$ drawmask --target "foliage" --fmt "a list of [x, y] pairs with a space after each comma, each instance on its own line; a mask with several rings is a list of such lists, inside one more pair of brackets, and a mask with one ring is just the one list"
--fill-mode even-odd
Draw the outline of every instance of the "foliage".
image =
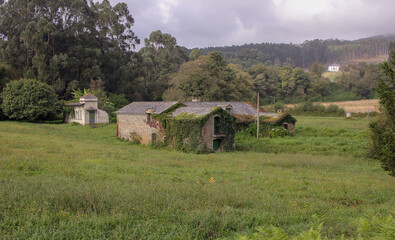
[[290, 66], [294, 67], [309, 68], [315, 62], [319, 64], [329, 64], [370, 57], [375, 57], [379, 55], [384, 55], [388, 54], [388, 46], [391, 40], [383, 38], [368, 38], [354, 41], [331, 39], [322, 40], [318, 39], [304, 41], [302, 44], [269, 43], [247, 44], [241, 46], [211, 47], [199, 49], [202, 54], [207, 54], [214, 51], [220, 52], [228, 62], [243, 65], [246, 69], [257, 64]]
[[0, 8], [1, 17], [0, 26], [0, 34], [2, 38], [0, 46], [0, 61], [12, 67], [13, 79], [24, 78], [34, 78], [51, 85], [60, 96], [67, 99], [72, 89], [89, 87], [90, 80], [102, 79], [109, 91], [113, 92], [117, 91], [122, 92], [128, 90], [128, 86], [134, 84], [134, 74], [129, 74], [135, 71], [131, 63], [132, 51], [139, 41], [132, 30], [134, 20], [125, 3], [119, 3], [112, 7], [108, 0], [98, 1], [79, 0], [65, 1], [38, 1], [11, 0], [1, 1]]
[[277, 126], [271, 129], [270, 130], [267, 134], [272, 138], [281, 137], [289, 136], [290, 134], [288, 129], [283, 129], [285, 128]]
[[130, 132], [130, 134], [129, 141], [133, 144], [141, 144], [141, 140], [142, 140], [141, 136], [139, 135], [135, 132]]
[[395, 43], [392, 43], [392, 48], [393, 50], [388, 61], [381, 66], [386, 76], [385, 78], [381, 78], [378, 83], [377, 90], [380, 100], [381, 111], [382, 113], [378, 118], [370, 123], [371, 135], [370, 155], [375, 158], [380, 160], [384, 169], [388, 171], [391, 176], [395, 176]]
[[[73, 97], [73, 102], [79, 102], [81, 97], [89, 93], [97, 97], [98, 99], [98, 108], [103, 110], [109, 113], [114, 111], [114, 105], [111, 101], [110, 99], [104, 91], [100, 89], [94, 90], [89, 89], [85, 89], [81, 90], [82, 89], [76, 89], [75, 91], [74, 89], [72, 93]], [[118, 98], [113, 95], [112, 99], [119, 100]], [[120, 96], [120, 100], [124, 102], [122, 98]]]
[[286, 136], [283, 138], [269, 138], [265, 137], [265, 132], [269, 132], [274, 126], [262, 125], [260, 127], [261, 138], [256, 139], [256, 124], [253, 124], [248, 128], [236, 134], [236, 149], [244, 151], [250, 151], [270, 153], [301, 153], [319, 155], [342, 155], [347, 156], [362, 157], [366, 155], [366, 145], [368, 142], [368, 121], [365, 119], [355, 119], [345, 120], [344, 118], [308, 117], [299, 116], [294, 137]]
[[243, 74], [239, 74], [239, 70], [233, 69], [229, 66], [218, 52], [209, 53], [209, 56], [201, 56], [196, 60], [187, 62], [182, 65], [180, 69], [171, 81], [172, 87], [164, 93], [165, 100], [190, 101], [194, 97], [199, 98], [203, 101], [221, 101], [246, 100], [250, 95], [251, 86]]
[[173, 75], [179, 68], [181, 64], [187, 60], [187, 57], [184, 51], [177, 44], [176, 39], [169, 34], [160, 32], [159, 30], [151, 33], [148, 39], [145, 39], [145, 46], [139, 52], [142, 61], [141, 66], [143, 71], [142, 76], [144, 82], [142, 86], [141, 86], [144, 91], [145, 99], [150, 100], [161, 100], [163, 92], [167, 89], [168, 84]]
[[126, 99], [124, 94], [118, 94], [110, 93], [108, 96], [108, 101], [113, 105], [114, 111], [118, 110], [129, 104], [129, 101]]
[[[379, 216], [374, 216], [361, 217], [356, 223], [357, 233], [358, 239], [364, 240], [365, 239], [395, 239], [395, 231], [394, 227], [395, 223], [395, 219], [393, 215], [383, 216]], [[304, 231], [300, 233], [296, 236], [291, 236], [285, 232], [283, 228], [272, 226], [266, 228], [262, 227], [256, 228], [256, 232], [252, 234], [238, 237], [238, 240], [257, 240], [261, 239], [274, 240], [281, 240], [285, 239], [296, 240], [307, 240], [328, 239], [326, 235], [323, 231], [324, 223], [315, 224], [308, 230]], [[341, 239], [345, 239], [345, 235], [341, 235]]]
[[347, 115], [346, 114], [345, 110], [341, 108], [336, 105], [332, 104], [327, 107], [324, 106], [320, 104], [314, 104], [311, 102], [305, 102], [300, 104], [299, 104], [293, 108], [286, 109], [287, 111], [288, 112], [294, 115], [299, 115], [320, 116], [327, 116], [340, 117], [344, 117]]
[[[393, 239], [395, 186], [392, 178], [384, 173], [377, 161], [371, 161], [360, 155], [353, 157], [353, 152], [361, 152], [366, 143], [367, 121], [363, 119], [345, 121], [341, 118], [299, 117], [295, 137], [259, 139], [268, 153], [253, 151], [238, 151], [214, 154], [191, 154], [165, 149], [155, 149], [122, 141], [115, 137], [116, 124], [101, 125], [97, 128], [81, 126], [4, 122], [0, 124], [0, 217], [0, 232], [4, 239], [83, 239], [236, 239], [242, 235], [247, 237], [257, 232], [256, 228], [270, 229], [272, 225], [286, 233], [291, 239], [309, 231], [312, 226], [315, 231], [322, 222], [321, 238], [340, 239], [343, 234], [345, 239]], [[366, 219], [361, 226], [361, 219]]]
[[54, 118], [56, 113], [57, 113], [61, 110], [61, 106], [58, 100], [55, 92], [51, 86], [33, 79], [20, 79], [22, 80], [8, 82], [5, 87], [1, 95], [2, 101], [2, 108], [6, 116], [11, 119], [18, 120], [26, 120], [34, 122], [41, 120], [46, 120]]
[[175, 110], [177, 106], [173, 106], [173, 109], [169, 109], [165, 112], [159, 115], [157, 114], [153, 116], [162, 123], [166, 136], [166, 143], [178, 150], [186, 152], [194, 152], [199, 153], [208, 151], [207, 146], [202, 145], [203, 137], [202, 133], [203, 127], [206, 123], [208, 119], [214, 115], [219, 118], [220, 123], [218, 130], [220, 135], [225, 135], [221, 145], [225, 151], [229, 151], [233, 149], [235, 132], [234, 117], [221, 108], [218, 107], [214, 109], [208, 114], [200, 116], [184, 113], [172, 118], [168, 114]]

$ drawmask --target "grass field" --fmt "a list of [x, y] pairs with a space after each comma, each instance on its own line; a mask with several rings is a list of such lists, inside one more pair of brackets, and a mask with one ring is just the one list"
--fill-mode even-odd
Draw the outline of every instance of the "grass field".
[[368, 134], [366, 119], [346, 120], [339, 118], [297, 117], [296, 136], [282, 139], [255, 139], [242, 136], [237, 136], [237, 147], [240, 151], [204, 155], [188, 154], [165, 149], [154, 149], [150, 147], [134, 145], [115, 139], [116, 126], [112, 124], [95, 128], [80, 126], [0, 122], [0, 239], [72, 239], [76, 238], [95, 239], [246, 239], [273, 233], [287, 238], [312, 234], [311, 228], [326, 238], [359, 238], [394, 239], [395, 180], [382, 170], [378, 162], [364, 157]]

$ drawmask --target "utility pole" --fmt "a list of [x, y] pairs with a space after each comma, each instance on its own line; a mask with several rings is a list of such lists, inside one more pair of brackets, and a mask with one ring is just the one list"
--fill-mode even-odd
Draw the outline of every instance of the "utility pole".
[[259, 138], [259, 91], [257, 91], [257, 138]]

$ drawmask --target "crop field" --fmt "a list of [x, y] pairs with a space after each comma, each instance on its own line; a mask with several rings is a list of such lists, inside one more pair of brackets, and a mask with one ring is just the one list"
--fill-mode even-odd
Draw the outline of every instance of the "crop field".
[[[379, 112], [379, 100], [377, 99], [370, 99], [368, 100], [364, 100], [348, 101], [328, 102], [315, 102], [315, 104], [320, 104], [326, 106], [328, 106], [332, 104], [344, 109], [346, 112], [355, 113], [365, 113], [369, 110], [371, 112], [376, 111], [374, 112]], [[293, 108], [298, 104], [286, 104], [285, 106], [289, 108]]]
[[368, 121], [364, 119], [346, 120], [342, 118], [298, 117], [295, 137], [259, 139], [238, 134], [235, 152], [197, 155], [133, 144], [115, 138], [116, 124], [101, 125], [97, 128], [59, 124], [38, 124], [11, 122], [0, 122], [0, 239], [6, 239], [227, 239], [315, 239], [321, 238], [395, 239], [395, 179], [382, 170], [378, 161], [366, 158], [365, 153], [368, 142]]

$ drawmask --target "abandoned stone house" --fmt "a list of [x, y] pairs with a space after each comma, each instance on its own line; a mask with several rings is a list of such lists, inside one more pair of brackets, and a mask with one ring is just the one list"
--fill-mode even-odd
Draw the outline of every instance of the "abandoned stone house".
[[[193, 148], [197, 150], [206, 150], [225, 151], [234, 148], [234, 140], [236, 129], [236, 123], [240, 122], [249, 124], [257, 115], [256, 110], [251, 104], [242, 102], [186, 102], [182, 103], [176, 102], [133, 102], [116, 112], [117, 116], [117, 137], [134, 141], [136, 140], [143, 144], [151, 144], [166, 143], [178, 149]], [[291, 130], [294, 130], [295, 119], [286, 114], [272, 114], [260, 112], [259, 115], [270, 115], [270, 123], [282, 126]]]
[[234, 125], [235, 119], [230, 113], [223, 109], [218, 107], [189, 107], [184, 104], [176, 102], [133, 102], [116, 112], [117, 116], [117, 137], [130, 140], [137, 140], [143, 144], [151, 144], [166, 143], [178, 149], [199, 150], [208, 150], [223, 151], [232, 149], [234, 145], [234, 140], [235, 130]]
[[82, 125], [95, 124], [105, 123], [109, 123], [109, 119], [108, 114], [104, 111], [98, 108], [98, 98], [92, 94], [88, 93], [80, 98], [80, 103], [66, 103], [65, 105], [73, 108], [70, 115], [69, 113], [65, 118], [65, 122], [69, 123], [74, 122], [78, 123]]

